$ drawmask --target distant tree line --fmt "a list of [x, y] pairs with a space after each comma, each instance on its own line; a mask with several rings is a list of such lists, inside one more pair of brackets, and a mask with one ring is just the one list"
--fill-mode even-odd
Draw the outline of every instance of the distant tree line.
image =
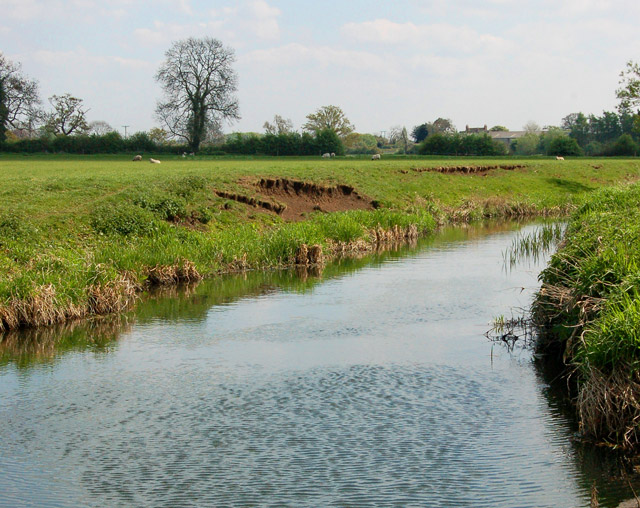
[[416, 148], [417, 154], [430, 155], [449, 155], [466, 156], [470, 155], [481, 156], [493, 156], [508, 155], [508, 150], [505, 144], [494, 140], [487, 134], [472, 134], [456, 133], [450, 134], [436, 133], [426, 137]]
[[[511, 153], [519, 155], [639, 155], [640, 148], [640, 65], [630, 61], [622, 74], [616, 94], [619, 100], [618, 113], [604, 111], [601, 116], [573, 113], [564, 118], [560, 127], [540, 127], [529, 123], [508, 146], [486, 133], [458, 132], [450, 119], [441, 118], [415, 126], [410, 135], [404, 126], [394, 126], [378, 135], [357, 133], [354, 126], [338, 106], [324, 106], [309, 114], [301, 132], [294, 131], [292, 121], [276, 114], [272, 122], [264, 122], [265, 133], [238, 133], [223, 135], [221, 128], [223, 121], [238, 119], [237, 78], [232, 65], [235, 59], [234, 52], [216, 39], [205, 37], [200, 39], [190, 38], [172, 43], [156, 76], [165, 96], [157, 104], [156, 115], [163, 127], [123, 137], [103, 121], [87, 122], [83, 100], [68, 93], [49, 97], [50, 110], [42, 110], [37, 82], [24, 75], [19, 63], [10, 62], [0, 51], [0, 150], [16, 152], [59, 152], [85, 154], [131, 152], [181, 153], [190, 152], [218, 154], [267, 155], [373, 154], [378, 153], [452, 155], [505, 155]], [[507, 131], [506, 127], [497, 125], [489, 131]]]
[[[117, 132], [113, 131], [102, 135], [92, 134], [45, 136], [34, 138], [18, 139], [14, 141], [0, 143], [0, 150], [17, 153], [31, 153], [108, 154], [136, 152], [149, 153], [166, 153], [181, 154], [190, 150], [190, 146], [185, 143], [166, 143], [154, 139], [146, 132], [138, 132], [124, 138]], [[227, 136], [224, 143], [201, 145], [198, 153], [218, 155], [230, 154], [247, 155], [267, 155], [280, 156], [295, 155], [299, 156], [312, 155], [320, 155], [326, 152], [344, 156], [344, 145], [335, 132], [327, 129], [314, 133], [289, 133], [260, 135], [255, 133], [238, 133]]]
[[638, 142], [640, 138], [640, 117], [624, 110], [619, 113], [605, 111], [601, 116], [591, 115], [587, 116], [581, 112], [568, 115], [562, 121], [562, 126], [576, 142], [583, 152], [587, 155], [595, 156], [602, 155], [635, 155], [639, 153]]

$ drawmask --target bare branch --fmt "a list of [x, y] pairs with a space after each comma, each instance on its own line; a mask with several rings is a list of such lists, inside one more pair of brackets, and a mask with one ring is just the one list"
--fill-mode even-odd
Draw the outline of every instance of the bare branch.
[[237, 78], [232, 66], [235, 59], [233, 50], [226, 47], [217, 39], [206, 37], [201, 39], [191, 38], [174, 42], [165, 55], [165, 61], [156, 74], [156, 79], [162, 86], [165, 98], [157, 104], [156, 116], [165, 126], [171, 135], [183, 139], [197, 152], [200, 143], [205, 137], [208, 126], [220, 124], [224, 120], [239, 119], [238, 101], [235, 95], [237, 88]]

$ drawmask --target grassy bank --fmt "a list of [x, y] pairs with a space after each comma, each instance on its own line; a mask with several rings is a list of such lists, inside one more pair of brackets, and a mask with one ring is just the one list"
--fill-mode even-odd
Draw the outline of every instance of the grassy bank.
[[622, 189], [605, 189], [595, 194], [573, 214], [560, 249], [552, 258], [548, 267], [541, 275], [542, 287], [534, 304], [534, 319], [544, 328], [538, 344], [539, 350], [557, 357], [561, 356], [572, 372], [577, 391], [577, 405], [582, 431], [586, 435], [637, 451], [640, 442], [640, 184]]
[[[228, 271], [317, 262], [320, 249], [325, 257], [350, 249], [367, 249], [380, 242], [429, 233], [440, 222], [498, 217], [521, 217], [540, 214], [562, 214], [580, 204], [593, 191], [616, 183], [636, 181], [640, 175], [640, 163], [634, 160], [521, 160], [517, 169], [494, 169], [466, 174], [433, 172], [428, 168], [447, 166], [467, 167], [513, 165], [514, 160], [471, 159], [401, 159], [377, 161], [362, 159], [202, 159], [163, 158], [161, 165], [133, 162], [124, 157], [0, 156], [0, 330], [49, 324], [92, 314], [118, 312], [127, 307], [146, 286], [198, 279]], [[378, 205], [378, 210], [354, 210], [336, 213], [310, 213], [299, 222], [284, 222], [278, 215], [255, 206], [220, 197], [218, 191], [260, 199], [260, 190], [253, 183], [266, 177], [292, 179], [326, 186], [347, 185]]]

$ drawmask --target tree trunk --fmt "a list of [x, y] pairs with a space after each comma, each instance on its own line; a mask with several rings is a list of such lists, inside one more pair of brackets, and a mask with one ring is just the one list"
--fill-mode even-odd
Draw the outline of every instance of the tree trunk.
[[4, 142], [6, 139], [6, 132], [8, 116], [8, 109], [6, 105], [6, 95], [4, 89], [4, 81], [0, 81], [0, 142]]

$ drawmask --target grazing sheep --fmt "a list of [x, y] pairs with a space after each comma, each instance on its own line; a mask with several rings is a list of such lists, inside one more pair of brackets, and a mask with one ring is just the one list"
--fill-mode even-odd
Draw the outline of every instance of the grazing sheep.
[[184, 159], [187, 155], [187, 153], [185, 152], [183, 152], [182, 156]]
[[336, 156], [336, 154], [332, 152], [330, 155], [331, 159], [332, 158]]
[[560, 156], [556, 156], [556, 160], [560, 160], [564, 161], [565, 160], [564, 157]]
[[379, 154], [376, 154], [372, 155], [371, 161], [372, 160], [379, 160], [381, 159], [381, 155]]
[[151, 158], [149, 159], [150, 163], [156, 164], [160, 164], [161, 162], [161, 161]]
[[133, 161], [140, 161], [142, 160], [142, 156], [140, 155], [135, 155], [132, 160]]
[[330, 158], [331, 154], [329, 153], [324, 153], [322, 156], [322, 158]]

